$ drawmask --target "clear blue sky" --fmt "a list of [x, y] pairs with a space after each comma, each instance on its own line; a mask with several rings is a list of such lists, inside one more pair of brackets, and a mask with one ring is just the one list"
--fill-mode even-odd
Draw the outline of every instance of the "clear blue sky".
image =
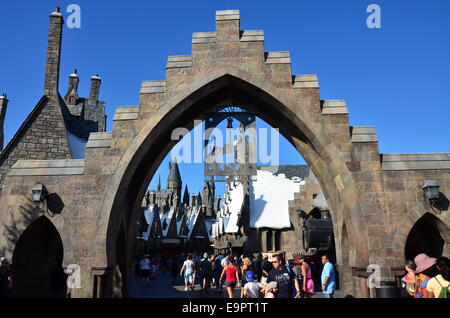
[[[66, 7], [71, 3], [80, 4], [82, 11], [81, 29], [64, 28], [61, 70], [60, 93], [65, 94], [68, 76], [76, 67], [81, 79], [79, 92], [85, 96], [89, 93], [90, 76], [98, 73], [103, 79], [100, 99], [107, 101], [108, 131], [112, 128], [112, 117], [116, 106], [138, 105], [139, 91], [142, 80], [164, 80], [167, 56], [190, 54], [192, 32], [215, 31], [215, 11], [223, 9], [241, 9], [241, 29], [264, 29], [266, 51], [290, 50], [293, 74], [318, 74], [322, 99], [346, 99], [351, 126], [376, 126], [381, 153], [407, 153], [450, 152], [449, 118], [450, 112], [450, 0], [365, 0], [227, 1], [157, 1], [139, 0], [117, 1], [89, 1], [85, 0], [55, 1], [3, 1], [0, 5], [0, 93], [5, 92], [10, 100], [5, 126], [5, 142], [9, 140], [43, 94], [43, 84], [49, 13], [59, 5], [67, 18]], [[382, 29], [368, 29], [366, 7], [372, 3], [380, 4], [382, 11]], [[282, 164], [300, 164], [300, 158], [290, 146], [282, 143]], [[187, 180], [197, 176], [193, 189], [198, 192], [202, 187], [198, 175], [203, 169], [181, 167], [182, 177]], [[167, 173], [164, 168], [160, 173], [164, 184]]]

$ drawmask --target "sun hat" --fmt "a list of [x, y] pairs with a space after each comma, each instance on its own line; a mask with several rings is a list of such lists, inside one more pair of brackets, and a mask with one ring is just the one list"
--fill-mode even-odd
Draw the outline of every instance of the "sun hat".
[[276, 281], [273, 281], [269, 282], [267, 286], [268, 286], [269, 289], [277, 288], [277, 283]]
[[430, 257], [424, 253], [421, 253], [414, 258], [414, 262], [417, 266], [415, 273], [417, 273], [417, 274], [422, 272], [434, 265], [437, 261], [437, 259], [435, 258]]
[[254, 275], [253, 271], [249, 270], [247, 271], [246, 272], [245, 277], [247, 282], [253, 282], [254, 280], [253, 275], [254, 277]]

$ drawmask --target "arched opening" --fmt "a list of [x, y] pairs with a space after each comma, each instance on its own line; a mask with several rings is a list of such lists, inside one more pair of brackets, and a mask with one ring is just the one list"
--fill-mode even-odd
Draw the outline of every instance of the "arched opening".
[[[188, 93], [183, 92], [167, 101], [159, 111], [154, 120], [150, 120], [135, 138], [122, 159], [109, 188], [102, 215], [105, 219], [99, 232], [98, 248], [105, 250], [103, 239], [107, 238], [106, 246], [113, 247], [112, 242], [116, 242], [118, 225], [123, 216], [127, 220], [126, 224], [134, 225], [139, 216], [141, 203], [151, 179], [166, 155], [174, 145], [174, 141], [170, 139], [172, 131], [180, 127], [192, 129], [196, 118], [204, 118], [203, 112], [211, 105], [216, 105], [225, 100], [236, 99], [238, 105], [258, 105], [258, 116], [272, 126], [280, 128], [280, 132], [302, 155], [316, 175], [332, 212], [345, 218], [353, 218], [352, 226], [348, 234], [360, 238], [361, 243], [353, 255], [354, 259], [348, 261], [363, 264], [367, 263], [367, 247], [363, 239], [365, 230], [361, 215], [355, 187], [347, 167], [342, 158], [332, 156], [330, 152], [336, 151], [336, 147], [320, 129], [310, 130], [311, 126], [306, 125], [301, 118], [310, 116], [303, 110], [299, 109], [297, 114], [292, 111], [295, 107], [287, 107], [267, 92], [273, 90], [269, 87], [265, 90], [228, 73], [234, 73], [228, 69], [224, 76], [220, 69], [191, 87], [199, 87]], [[106, 253], [99, 252], [95, 263], [100, 264], [107, 262], [109, 266], [115, 266], [118, 260], [110, 248], [106, 248]], [[127, 256], [133, 254], [135, 227], [128, 227]], [[259, 86], [269, 85], [258, 79]], [[251, 80], [252, 75], [244, 74]], [[353, 202], [347, 204], [347, 198]]]
[[421, 253], [424, 253], [431, 257], [441, 257], [444, 253], [444, 248], [447, 244], [445, 238], [449, 239], [449, 228], [435, 216], [430, 213], [427, 213], [417, 221], [412, 228], [407, 238], [405, 246], [405, 258], [408, 260], [414, 260], [415, 256]]
[[22, 234], [14, 250], [11, 268], [13, 279], [12, 297], [65, 298], [67, 288], [66, 281], [67, 277], [62, 268], [63, 254], [63, 246], [61, 238], [55, 227], [44, 215], [33, 222]]

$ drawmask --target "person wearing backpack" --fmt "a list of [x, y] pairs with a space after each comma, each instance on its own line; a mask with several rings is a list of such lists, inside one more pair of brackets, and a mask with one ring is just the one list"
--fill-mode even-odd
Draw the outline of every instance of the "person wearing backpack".
[[436, 266], [440, 274], [430, 279], [428, 283], [426, 288], [428, 292], [428, 298], [450, 298], [450, 261], [447, 257], [442, 257], [437, 260]]
[[414, 298], [428, 298], [427, 284], [430, 280], [430, 277], [435, 277], [438, 273], [436, 266], [437, 259], [430, 257], [423, 252], [415, 257], [414, 262], [417, 267], [415, 271], [416, 275], [416, 288]]

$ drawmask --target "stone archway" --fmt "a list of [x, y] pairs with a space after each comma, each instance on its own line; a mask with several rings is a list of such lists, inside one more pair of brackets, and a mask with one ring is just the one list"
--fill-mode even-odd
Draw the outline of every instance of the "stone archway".
[[[434, 222], [434, 230], [437, 230], [443, 241], [442, 251], [442, 255], [449, 257], [450, 255], [450, 227], [446, 224], [450, 224], [450, 214], [443, 214], [437, 215], [427, 211], [424, 209], [423, 204], [419, 204], [407, 212], [409, 213], [404, 216], [400, 223], [401, 225], [397, 230], [394, 236], [393, 250], [397, 251], [395, 259], [395, 263], [400, 267], [404, 262], [407, 256], [406, 254], [405, 247], [407, 243], [408, 237], [416, 224], [422, 220], [427, 220], [432, 223]], [[423, 212], [419, 212], [421, 209]]]
[[[304, 157], [317, 177], [328, 200], [328, 204], [335, 213], [335, 220], [347, 219], [350, 244], [349, 262], [352, 267], [366, 267], [368, 262], [367, 241], [363, 219], [356, 189], [350, 172], [339, 151], [339, 145], [335, 144], [315, 122], [305, 109], [299, 109], [296, 101], [278, 92], [276, 87], [254, 74], [230, 66], [220, 67], [193, 83], [179, 88], [177, 93], [166, 101], [159, 110], [152, 115], [128, 147], [120, 162], [111, 182], [102, 208], [95, 260], [97, 266], [115, 266], [116, 260], [113, 244], [116, 240], [121, 219], [125, 217], [127, 225], [133, 224], [136, 218], [141, 199], [152, 176], [173, 145], [169, 137], [174, 129], [181, 127], [192, 128], [194, 119], [202, 115], [202, 106], [222, 101], [224, 95], [260, 105], [262, 111], [257, 115], [273, 126], [280, 127], [280, 133], [286, 137]], [[128, 256], [130, 253], [133, 240], [132, 233], [133, 229], [129, 227]]]
[[64, 273], [62, 264], [64, 251], [61, 238], [57, 230], [54, 226], [45, 216], [41, 216], [32, 223], [23, 233], [18, 241], [14, 250], [11, 269], [13, 277], [13, 282], [12, 297], [55, 298], [64, 298], [66, 295], [66, 280], [67, 276]]
[[448, 255], [450, 239], [450, 228], [434, 215], [428, 212], [427, 212], [412, 226], [405, 242], [405, 258], [413, 260], [415, 256], [421, 253], [425, 253], [432, 257], [440, 257], [446, 255]]

